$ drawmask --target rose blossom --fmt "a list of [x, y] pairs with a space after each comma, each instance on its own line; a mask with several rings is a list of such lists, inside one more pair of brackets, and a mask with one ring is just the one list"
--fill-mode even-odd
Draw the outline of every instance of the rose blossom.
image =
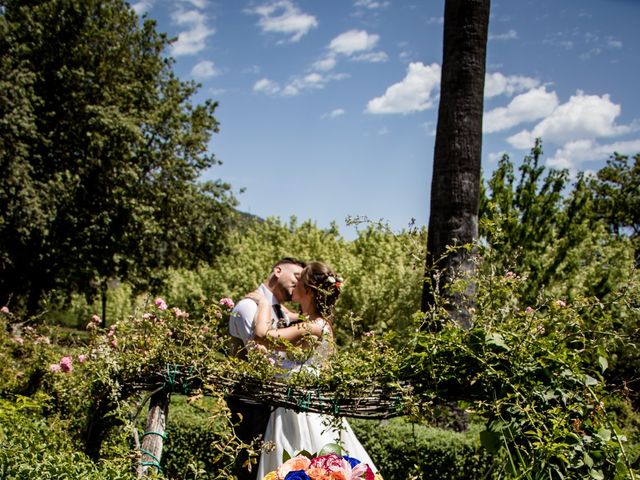
[[0, 311], [4, 314], [10, 314], [10, 310], [9, 309], [6, 305], [2, 307], [1, 306]]
[[220, 305], [230, 309], [233, 309], [235, 305], [232, 299], [227, 297], [220, 299], [219, 303]]
[[87, 361], [87, 356], [84, 354], [80, 354], [78, 357], [78, 362], [81, 363], [85, 363], [83, 362]]
[[165, 300], [160, 297], [157, 297], [155, 300], [155, 304], [159, 310], [166, 310], [168, 307], [165, 301]]
[[320, 456], [315, 458], [311, 460], [311, 466], [321, 468], [328, 472], [341, 469], [343, 466], [343, 458], [335, 454], [330, 454], [328, 455]]
[[306, 456], [298, 455], [288, 460], [281, 465], [277, 470], [277, 480], [284, 480], [288, 473], [292, 471], [299, 470], [304, 470], [310, 466], [311, 461]]
[[558, 299], [560, 300], [556, 300], [556, 302], [555, 302], [557, 306], [562, 308], [565, 307], [566, 307], [566, 303], [562, 300]]
[[72, 373], [73, 369], [72, 361], [72, 357], [68, 356], [64, 356], [60, 361], [59, 364], [61, 368], [61, 370], [65, 372], [66, 373]]
[[61, 367], [59, 363], [58, 365], [57, 363], [55, 364], [51, 364], [49, 368], [49, 369], [52, 373], [56, 373], [61, 371]]
[[179, 308], [177, 307], [175, 307], [172, 309], [177, 319], [178, 318], [188, 318], [189, 316], [189, 314], [187, 312], [183, 311]]

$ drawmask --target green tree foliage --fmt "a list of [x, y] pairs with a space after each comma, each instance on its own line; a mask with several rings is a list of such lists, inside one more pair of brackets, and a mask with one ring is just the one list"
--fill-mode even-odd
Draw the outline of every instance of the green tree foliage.
[[156, 32], [153, 21], [140, 25], [135, 14], [123, 0], [44, 0], [29, 2], [7, 0], [0, 2], [0, 163], [3, 173], [0, 183], [0, 297], [4, 303], [12, 296], [14, 305], [24, 301], [33, 312], [44, 293], [57, 287], [90, 294], [105, 289], [107, 280], [120, 277], [142, 287], [157, 279], [159, 269], [178, 265], [194, 267], [200, 260], [211, 261], [222, 249], [227, 213], [233, 202], [227, 185], [220, 182], [199, 183], [199, 175], [217, 162], [206, 150], [210, 135], [218, 130], [214, 101], [192, 106], [190, 100], [198, 86], [178, 80], [172, 72], [172, 60], [162, 56], [169, 39]]
[[568, 171], [564, 170], [546, 169], [540, 163], [542, 144], [539, 139], [519, 167], [520, 175], [516, 178], [513, 164], [505, 154], [483, 190], [480, 209], [480, 235], [488, 247], [484, 254], [491, 255], [491, 262], [484, 262], [488, 267], [502, 273], [510, 271], [528, 278], [520, 293], [524, 301], [532, 305], [543, 289], [552, 290], [556, 295], [571, 298], [581, 295], [595, 295], [603, 299], [621, 278], [622, 272], [628, 270], [632, 257], [629, 242], [609, 235], [605, 224], [593, 215], [593, 193], [587, 180], [581, 175], [570, 190]]
[[607, 162], [606, 166], [597, 172], [596, 176], [590, 179], [590, 187], [593, 191], [595, 196], [594, 201], [595, 213], [598, 218], [604, 221], [615, 235], [628, 235], [636, 245], [636, 259], [640, 258], [640, 205], [640, 153], [631, 158], [615, 153]]

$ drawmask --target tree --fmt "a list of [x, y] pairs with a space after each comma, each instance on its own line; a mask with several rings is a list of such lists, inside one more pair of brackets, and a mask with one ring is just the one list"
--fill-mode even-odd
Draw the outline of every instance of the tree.
[[466, 326], [470, 324], [469, 315], [464, 303], [473, 297], [473, 292], [469, 291], [459, 294], [447, 289], [454, 277], [474, 269], [469, 253], [463, 246], [472, 244], [478, 238], [478, 219], [485, 68], [490, 6], [490, 0], [447, 0], [445, 4], [441, 93], [436, 134], [426, 261], [426, 280], [423, 288], [422, 301], [423, 312], [433, 306], [436, 292], [441, 290], [447, 299], [446, 307], [453, 319]]
[[618, 236], [627, 235], [636, 245], [636, 260], [640, 263], [640, 154], [634, 155], [632, 165], [628, 156], [621, 155], [614, 153], [607, 162], [606, 166], [597, 172], [596, 176], [590, 179], [590, 187], [594, 191], [595, 199], [594, 205], [596, 216], [606, 222], [612, 232]]
[[482, 191], [480, 211], [480, 235], [486, 246], [487, 266], [500, 276], [509, 272], [527, 279], [519, 296], [525, 305], [534, 305], [543, 289], [567, 300], [580, 295], [604, 297], [614, 289], [617, 279], [624, 278], [623, 272], [628, 269], [630, 251], [628, 243], [608, 233], [605, 223], [594, 212], [595, 193], [587, 179], [580, 173], [574, 185], [570, 186], [569, 172], [565, 170], [546, 169], [540, 163], [543, 143], [539, 139], [519, 167], [520, 175], [516, 178], [513, 164], [505, 154]]
[[3, 173], [0, 183], [0, 300], [22, 302], [31, 314], [37, 310], [44, 294], [56, 288], [90, 294], [105, 290], [109, 279], [128, 279], [141, 288], [159, 279], [158, 271], [169, 266], [195, 265], [200, 261], [212, 261], [222, 248], [228, 213], [234, 201], [226, 184], [220, 182], [199, 183], [199, 174], [218, 162], [207, 150], [207, 143], [219, 125], [213, 114], [217, 105], [210, 100], [195, 106], [189, 102], [198, 85], [178, 80], [172, 72], [172, 60], [162, 55], [169, 39], [156, 32], [153, 21], [145, 21], [141, 26], [136, 15], [123, 0], [38, 0], [28, 2], [7, 0], [0, 2], [0, 118], [0, 163]]

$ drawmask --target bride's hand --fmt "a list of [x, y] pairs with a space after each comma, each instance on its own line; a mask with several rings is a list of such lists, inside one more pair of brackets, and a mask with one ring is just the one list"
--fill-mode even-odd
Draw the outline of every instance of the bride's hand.
[[245, 297], [246, 298], [253, 300], [256, 304], [260, 304], [261, 301], [265, 301], [266, 297], [260, 291], [256, 290], [247, 294]]

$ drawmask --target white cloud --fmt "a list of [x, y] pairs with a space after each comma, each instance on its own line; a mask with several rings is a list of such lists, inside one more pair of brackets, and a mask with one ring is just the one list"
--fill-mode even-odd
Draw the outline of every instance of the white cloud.
[[172, 46], [172, 55], [176, 56], [194, 54], [205, 48], [205, 42], [207, 37], [215, 33], [214, 28], [209, 28], [206, 24], [206, 16], [200, 12], [193, 10], [186, 11], [182, 10], [177, 10], [171, 14], [171, 18], [174, 23], [182, 26], [186, 26], [187, 30], [180, 32], [176, 41]]
[[312, 64], [312, 69], [320, 71], [329, 71], [334, 68], [336, 64], [336, 59], [334, 54], [329, 54]]
[[502, 159], [505, 154], [509, 153], [505, 151], [501, 151], [499, 152], [495, 152], [489, 153], [488, 158], [489, 162], [492, 163], [496, 163], [501, 159]]
[[301, 12], [295, 4], [289, 0], [277, 0], [245, 11], [249, 13], [258, 15], [261, 17], [258, 22], [263, 32], [278, 33], [290, 35], [289, 42], [297, 42], [312, 29], [318, 27], [318, 22], [314, 16]]
[[483, 125], [483, 133], [491, 133], [501, 131], [525, 122], [532, 122], [548, 116], [555, 110], [559, 102], [555, 92], [547, 92], [545, 86], [530, 90], [513, 98], [511, 102], [505, 107], [498, 107], [484, 114]]
[[349, 76], [345, 74], [322, 74], [318, 72], [312, 72], [302, 76], [297, 76], [292, 78], [286, 85], [281, 86], [276, 82], [266, 78], [262, 78], [254, 84], [253, 91], [273, 95], [288, 97], [299, 95], [305, 91], [322, 89], [330, 82], [340, 80]]
[[485, 74], [485, 85], [484, 94], [485, 98], [489, 98], [503, 94], [511, 96], [515, 93], [528, 90], [536, 87], [540, 84], [539, 80], [530, 77], [520, 76], [506, 76], [498, 72]]
[[371, 52], [363, 54], [353, 57], [354, 62], [355, 61], [367, 62], [372, 63], [383, 63], [388, 61], [388, 55], [384, 52], [380, 51], [378, 52]]
[[275, 82], [271, 80], [266, 78], [262, 78], [255, 83], [253, 87], [253, 91], [267, 94], [272, 95], [276, 94], [281, 91], [280, 86]]
[[200, 9], [204, 9], [207, 5], [207, 1], [205, 0], [186, 0], [186, 2], [191, 4], [195, 7]]
[[510, 31], [500, 34], [489, 34], [489, 40], [510, 40], [517, 39], [518, 37], [517, 31], [513, 29], [508, 30]]
[[374, 9], [386, 8], [390, 5], [389, 1], [364, 0], [355, 0], [354, 6], [357, 7], [369, 9], [373, 10]]
[[198, 63], [193, 67], [191, 71], [191, 75], [196, 78], [200, 78], [204, 79], [214, 77], [219, 73], [215, 67], [214, 62], [207, 60], [205, 60]]
[[444, 17], [442, 16], [438, 17], [431, 17], [427, 20], [427, 24], [438, 24], [442, 25], [444, 22]]
[[135, 3], [131, 5], [131, 7], [135, 12], [138, 16], [140, 16], [150, 11], [153, 5], [153, 1], [151, 0], [143, 0]]
[[385, 126], [378, 130], [378, 135], [387, 135], [391, 132], [389, 128]]
[[375, 34], [369, 34], [365, 31], [361, 30], [350, 30], [339, 35], [330, 42], [329, 49], [336, 54], [342, 54], [350, 56], [358, 52], [368, 51], [374, 48], [379, 39], [379, 36]]
[[614, 142], [609, 144], [600, 144], [593, 140], [589, 139], [569, 142], [555, 152], [553, 156], [546, 161], [546, 164], [551, 167], [560, 169], [565, 168], [575, 172], [582, 169], [581, 165], [588, 162], [605, 160], [615, 152], [620, 154], [633, 155], [640, 152], [640, 140], [634, 140]]
[[617, 49], [622, 48], [623, 44], [622, 41], [615, 39], [612, 37], [607, 37], [607, 46], [611, 48], [615, 48]]
[[322, 118], [336, 118], [344, 115], [346, 112], [343, 108], [338, 108], [333, 110], [329, 113], [322, 116]]
[[313, 72], [303, 76], [294, 77], [282, 90], [280, 94], [284, 96], [294, 96], [308, 90], [319, 90], [324, 88], [329, 82], [343, 79], [349, 76], [345, 74], [322, 74], [317, 72]]
[[540, 122], [530, 131], [524, 130], [508, 138], [507, 141], [516, 148], [525, 149], [529, 148], [533, 145], [535, 138], [542, 137], [544, 141], [556, 144], [561, 144], [577, 140], [605, 137], [610, 137], [627, 133], [637, 128], [633, 126], [619, 126], [615, 124], [615, 119], [619, 116], [621, 109], [620, 105], [611, 102], [609, 95], [598, 96], [594, 95], [586, 95], [579, 90], [567, 102], [559, 106], [547, 117]]
[[377, 114], [398, 113], [406, 114], [426, 110], [434, 105], [435, 96], [433, 92], [439, 88], [441, 72], [441, 68], [439, 64], [425, 65], [419, 62], [409, 64], [404, 80], [388, 87], [384, 95], [374, 98], [368, 102], [366, 109], [367, 113]]

